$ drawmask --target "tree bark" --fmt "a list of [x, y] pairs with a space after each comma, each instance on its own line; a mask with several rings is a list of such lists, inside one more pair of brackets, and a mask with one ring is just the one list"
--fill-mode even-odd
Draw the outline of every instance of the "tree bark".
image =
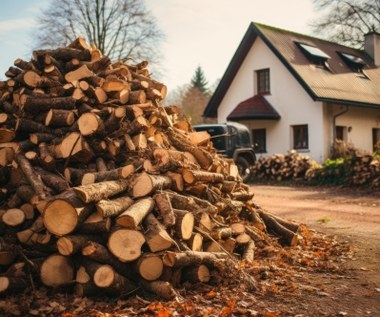
[[139, 200], [135, 202], [116, 218], [116, 222], [119, 226], [124, 227], [130, 229], [137, 229], [137, 228], [145, 217], [151, 212], [154, 206], [154, 201], [151, 197], [147, 197]]
[[148, 229], [145, 233], [145, 238], [151, 252], [158, 252], [170, 248], [173, 244], [173, 240], [167, 232], [161, 223], [156, 219], [154, 215], [150, 213], [146, 217], [144, 221], [144, 226]]

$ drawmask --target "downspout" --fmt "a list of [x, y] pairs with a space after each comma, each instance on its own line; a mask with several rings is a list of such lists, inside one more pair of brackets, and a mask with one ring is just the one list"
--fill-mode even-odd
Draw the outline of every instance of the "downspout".
[[336, 136], [336, 121], [337, 117], [338, 117], [346, 113], [347, 111], [348, 113], [348, 107], [346, 104], [346, 109], [341, 112], [336, 114], [336, 115], [333, 116], [333, 144], [335, 144]]

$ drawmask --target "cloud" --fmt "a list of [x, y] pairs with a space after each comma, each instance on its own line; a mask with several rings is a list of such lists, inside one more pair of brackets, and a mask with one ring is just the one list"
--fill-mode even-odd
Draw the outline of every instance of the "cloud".
[[18, 18], [16, 19], [12, 19], [1, 21], [0, 22], [0, 33], [5, 32], [18, 30], [23, 29], [27, 29], [36, 25], [37, 25], [37, 21], [33, 18]]

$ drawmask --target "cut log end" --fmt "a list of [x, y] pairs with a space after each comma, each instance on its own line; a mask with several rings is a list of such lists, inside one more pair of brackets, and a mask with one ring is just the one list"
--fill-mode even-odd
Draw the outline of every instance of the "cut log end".
[[108, 247], [112, 254], [118, 258], [122, 262], [130, 262], [135, 260], [140, 257], [141, 253], [141, 246], [145, 243], [145, 238], [143, 234], [139, 231], [126, 229], [120, 229], [111, 233], [108, 240]]

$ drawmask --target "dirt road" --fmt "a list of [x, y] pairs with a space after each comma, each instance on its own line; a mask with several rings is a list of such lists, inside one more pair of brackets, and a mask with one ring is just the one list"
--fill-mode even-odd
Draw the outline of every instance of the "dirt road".
[[260, 206], [277, 215], [306, 224], [312, 229], [331, 235], [337, 235], [339, 241], [348, 240], [352, 246], [354, 253], [353, 259], [341, 264], [349, 274], [344, 274], [339, 278], [324, 274], [306, 277], [311, 287], [316, 287], [323, 296], [319, 296], [317, 291], [299, 299], [306, 310], [303, 315], [299, 313], [300, 305], [296, 304], [297, 316], [380, 316], [380, 191], [376, 193], [359, 190], [351, 190], [340, 188], [297, 187], [253, 185], [252, 189], [255, 194], [254, 201]]

